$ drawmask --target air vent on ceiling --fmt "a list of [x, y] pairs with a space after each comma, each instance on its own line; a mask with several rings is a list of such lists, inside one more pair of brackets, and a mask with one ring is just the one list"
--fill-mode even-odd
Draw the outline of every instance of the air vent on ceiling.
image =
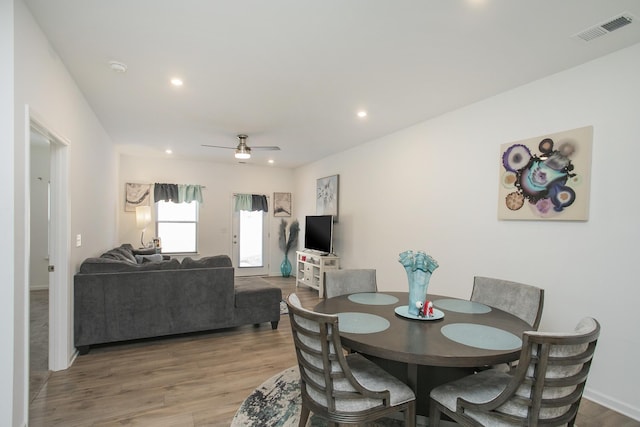
[[590, 41], [596, 38], [607, 34], [632, 23], [634, 19], [633, 15], [625, 12], [602, 23], [584, 30], [571, 37], [578, 38], [584, 41]]

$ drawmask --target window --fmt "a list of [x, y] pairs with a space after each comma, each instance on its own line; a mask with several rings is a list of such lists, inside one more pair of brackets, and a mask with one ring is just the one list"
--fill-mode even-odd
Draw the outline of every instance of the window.
[[157, 232], [158, 236], [161, 240], [162, 250], [163, 253], [197, 253], [198, 202], [194, 201], [190, 203], [177, 203], [161, 201], [156, 203]]

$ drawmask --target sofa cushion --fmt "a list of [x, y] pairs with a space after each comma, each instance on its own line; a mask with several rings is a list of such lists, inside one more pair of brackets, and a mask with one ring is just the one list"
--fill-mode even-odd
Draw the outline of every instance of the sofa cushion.
[[81, 264], [79, 272], [83, 274], [98, 273], [106, 273], [129, 272], [142, 271], [165, 270], [171, 270], [180, 269], [180, 263], [177, 259], [155, 262], [147, 262], [142, 264], [132, 263], [128, 261], [117, 260], [108, 258], [101, 257], [99, 258], [88, 258]]
[[235, 307], [240, 308], [252, 308], [263, 307], [273, 305], [279, 305], [282, 298], [282, 293], [281, 289], [260, 278], [235, 278]]
[[232, 263], [230, 258], [226, 255], [219, 255], [215, 256], [212, 256], [199, 259], [193, 259], [189, 257], [185, 257], [182, 261], [182, 268], [202, 268], [225, 267], [232, 267]]
[[143, 255], [135, 255], [135, 258], [138, 264], [140, 264], [150, 262], [158, 262], [163, 260], [163, 255], [154, 253], [155, 254]]

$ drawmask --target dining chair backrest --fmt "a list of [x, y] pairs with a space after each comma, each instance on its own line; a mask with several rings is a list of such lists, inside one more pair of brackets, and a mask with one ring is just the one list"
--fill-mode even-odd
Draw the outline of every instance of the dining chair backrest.
[[325, 272], [324, 293], [324, 297], [329, 298], [347, 294], [363, 292], [377, 292], [376, 269], [343, 269], [341, 270], [329, 270]]
[[412, 389], [377, 365], [360, 354], [356, 353], [346, 354], [341, 344], [338, 316], [318, 313], [303, 308], [296, 294], [291, 294], [287, 299], [289, 316], [300, 375], [302, 406], [298, 427], [304, 427], [311, 412], [329, 421], [330, 425], [337, 423], [359, 424], [368, 423], [397, 412], [403, 412], [405, 427], [415, 427], [416, 419], [416, 410], [415, 395]]
[[440, 425], [441, 411], [458, 423], [467, 426], [570, 426], [574, 424], [600, 332], [600, 324], [592, 317], [584, 317], [571, 333], [550, 333], [531, 331], [524, 332], [520, 361], [516, 369], [508, 373], [492, 370], [483, 371], [435, 388], [431, 391], [430, 424], [436, 427]]
[[538, 329], [541, 320], [544, 301], [544, 289], [529, 285], [505, 280], [486, 277], [476, 276], [474, 280], [473, 288], [470, 300], [488, 305], [510, 313], [518, 317], [528, 323], [534, 330]]
[[508, 387], [493, 402], [492, 406], [499, 405], [493, 413], [500, 418], [532, 426], [549, 424], [554, 425], [572, 423], [575, 419], [588, 375], [600, 331], [600, 325], [594, 318], [586, 317], [579, 322], [573, 333], [563, 334], [528, 331], [523, 334], [523, 346], [519, 364]]
[[388, 403], [389, 392], [374, 392], [363, 388], [352, 375], [345, 358], [340, 339], [338, 325], [338, 316], [318, 313], [303, 308], [296, 294], [291, 294], [287, 300], [292, 331], [301, 378], [301, 390], [303, 398], [311, 399], [314, 403], [323, 407], [329, 412], [335, 412], [340, 409], [339, 402], [352, 401], [359, 399], [378, 399], [381, 407]]

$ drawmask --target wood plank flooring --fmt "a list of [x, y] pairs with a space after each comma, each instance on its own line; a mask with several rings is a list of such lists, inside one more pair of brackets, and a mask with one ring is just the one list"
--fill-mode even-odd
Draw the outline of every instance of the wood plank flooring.
[[[258, 327], [248, 326], [208, 333], [142, 341], [92, 348], [89, 354], [79, 357], [68, 370], [53, 373], [32, 402], [30, 409], [30, 426], [149, 426], [174, 427], [205, 426], [209, 427], [228, 426], [241, 403], [259, 384], [280, 371], [296, 364], [288, 316], [283, 314], [278, 330], [274, 330], [266, 323]], [[577, 422], [580, 427], [639, 427], [640, 423], [584, 399]], [[302, 287], [296, 289], [294, 278], [269, 277], [269, 282], [281, 287], [285, 296], [296, 291], [305, 307], [313, 307], [319, 300], [316, 291]]]
[[34, 399], [40, 389], [46, 382], [50, 374], [48, 367], [48, 335], [49, 331], [48, 324], [49, 304], [48, 289], [30, 290], [30, 381], [29, 390], [30, 402]]

